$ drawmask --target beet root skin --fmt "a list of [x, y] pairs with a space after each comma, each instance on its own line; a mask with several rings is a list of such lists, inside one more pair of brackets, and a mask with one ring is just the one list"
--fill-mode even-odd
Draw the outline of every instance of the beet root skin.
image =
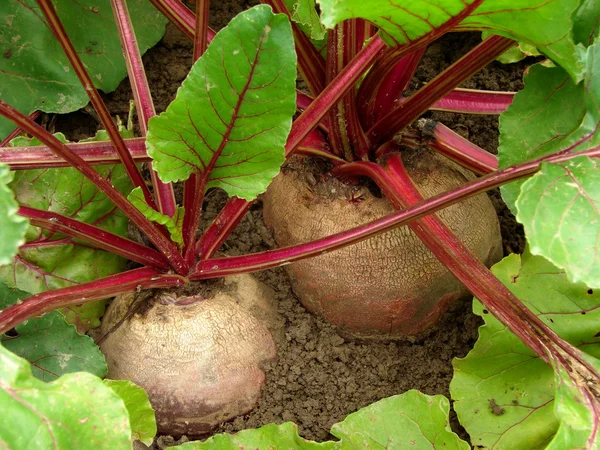
[[[110, 379], [129, 379], [145, 389], [155, 410], [159, 432], [176, 436], [205, 434], [221, 423], [249, 411], [255, 407], [261, 395], [261, 389], [265, 382], [264, 365], [276, 358], [275, 342], [266, 322], [276, 317], [273, 292], [248, 275], [226, 277], [224, 290], [205, 300], [175, 303], [148, 299], [151, 306], [140, 309], [111, 333], [100, 347], [106, 356]], [[105, 333], [124, 316], [133, 299], [132, 293], [117, 297], [111, 304], [103, 320], [101, 332]]]
[[[339, 328], [342, 334], [360, 338], [388, 339], [412, 336], [432, 326], [455, 301], [468, 293], [465, 287], [453, 277], [408, 227], [401, 227], [345, 248], [286, 266], [294, 292], [306, 308]], [[307, 242], [349, 229], [393, 213], [394, 209], [386, 199], [375, 197], [365, 186], [354, 192], [337, 182], [328, 187], [315, 176], [304, 174], [303, 164], [296, 161], [278, 175], [263, 197], [264, 220], [279, 247]], [[483, 263], [490, 266], [502, 257], [500, 228], [494, 207], [486, 195], [481, 194], [436, 213]], [[417, 188], [425, 198], [456, 188], [473, 179], [474, 175], [442, 156], [425, 150], [405, 160], [406, 167]]]

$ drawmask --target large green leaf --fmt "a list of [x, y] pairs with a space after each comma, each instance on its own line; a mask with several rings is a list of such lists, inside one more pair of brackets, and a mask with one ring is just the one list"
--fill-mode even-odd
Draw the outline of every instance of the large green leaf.
[[516, 205], [518, 210], [517, 219], [524, 226], [532, 254], [543, 256], [559, 267], [564, 269], [574, 282], [582, 281], [590, 287], [600, 288], [600, 249], [597, 245], [600, 241], [600, 165], [597, 160], [582, 156], [560, 164], [543, 163], [540, 171], [522, 185], [520, 195]]
[[245, 430], [234, 435], [224, 434], [217, 435], [203, 442], [191, 442], [172, 448], [180, 450], [237, 450], [243, 448], [305, 450], [319, 449], [328, 450], [353, 450], [366, 449], [373, 450], [396, 449], [411, 449], [468, 450], [469, 446], [450, 430], [448, 419], [449, 401], [441, 395], [431, 396], [412, 390], [402, 394], [381, 400], [350, 415], [342, 422], [332, 425], [331, 433], [340, 440], [321, 443], [303, 440], [298, 434], [296, 425], [290, 422], [279, 425], [271, 424], [252, 430]]
[[[516, 95], [510, 107], [500, 116], [499, 164], [502, 168], [554, 153], [574, 146], [573, 151], [580, 151], [600, 144], [600, 134], [599, 129], [600, 119], [597, 106], [600, 90], [598, 77], [593, 76], [594, 71], [590, 70], [585, 82], [575, 85], [566, 73], [560, 67], [548, 68], [541, 65], [532, 66], [525, 78], [525, 88]], [[517, 213], [515, 204], [524, 180], [519, 180], [501, 187], [502, 197], [513, 212]], [[594, 64], [598, 64], [599, 58], [594, 56], [600, 46], [596, 44], [588, 48], [588, 66], [592, 69]]]
[[[530, 44], [536, 47], [550, 58], [565, 68], [574, 79], [578, 81], [583, 77], [583, 48], [575, 46], [571, 34], [572, 23], [569, 19], [579, 5], [579, 0], [486, 0], [469, 16], [461, 22], [460, 28], [466, 30], [490, 30], [497, 34]], [[321, 20], [329, 28], [348, 18], [359, 17], [367, 19], [377, 25], [383, 32], [383, 37], [390, 43], [401, 45], [413, 41], [430, 32], [466, 9], [475, 0], [450, 0], [408, 1], [392, 0], [384, 2], [377, 0], [318, 0], [322, 11]]]
[[284, 158], [284, 146], [295, 110], [296, 59], [290, 23], [285, 15], [273, 15], [269, 6], [255, 7], [239, 15], [217, 34], [205, 53], [196, 63], [178, 92], [177, 97], [163, 114], [150, 120], [147, 142], [148, 152], [161, 179], [165, 182], [186, 180], [193, 172], [207, 178], [207, 187], [220, 187], [230, 195], [250, 200], [262, 193], [277, 173]]
[[[126, 262], [123, 258], [102, 250], [96, 249], [72, 239], [30, 226], [26, 235], [27, 245], [22, 247], [11, 264], [0, 267], [0, 278], [11, 287], [15, 287], [32, 294], [90, 281], [122, 271]], [[53, 211], [122, 235], [127, 233], [127, 219], [104, 194], [74, 168], [60, 168], [17, 171], [10, 185], [19, 203], [42, 210]], [[98, 319], [104, 311], [103, 303], [94, 302], [65, 310], [68, 321], [77, 325], [80, 332], [99, 325]], [[115, 187], [123, 193], [131, 191], [131, 185], [122, 165], [98, 167], [99, 173], [110, 180]], [[20, 138], [13, 141], [13, 145], [39, 145], [39, 141]], [[57, 135], [63, 142], [65, 136]]]
[[[44, 381], [52, 381], [65, 374], [74, 372], [85, 371], [100, 377], [106, 376], [107, 370], [104, 356], [90, 337], [77, 333], [75, 326], [67, 323], [63, 315], [56, 310], [39, 318], [32, 318], [18, 325], [10, 335], [0, 335], [0, 342], [7, 349], [29, 361], [32, 365], [31, 369], [34, 376]], [[0, 281], [0, 310], [31, 295], [20, 290], [11, 288]]]
[[19, 450], [32, 449], [94, 449], [119, 450], [131, 449], [131, 432], [128, 421], [128, 414], [122, 399], [110, 388], [104, 385], [100, 379], [86, 372], [67, 374], [48, 384], [39, 380], [33, 376], [27, 362], [0, 346], [0, 409], [3, 413], [0, 423], [0, 448]]
[[[47, 112], [66, 113], [83, 107], [89, 100], [57, 41], [46, 24], [44, 17], [40, 11], [35, 0], [6, 0], [0, 2], [0, 98], [26, 114], [39, 110]], [[109, 0], [54, 0], [54, 5], [78, 53], [96, 86], [106, 92], [114, 90], [127, 74], [125, 63]], [[147, 0], [127, 0], [141, 53], [155, 45], [164, 33], [166, 20]], [[7, 120], [0, 117], [0, 139], [4, 138], [15, 126]]]
[[394, 448], [403, 449], [469, 450], [469, 446], [451, 431], [448, 420], [448, 416], [450, 407], [448, 399], [441, 395], [429, 396], [415, 390], [381, 400], [350, 415], [343, 422], [332, 425], [331, 433], [341, 440], [335, 448], [344, 449], [365, 449], [382, 450]]
[[106, 379], [103, 382], [121, 397], [124, 402], [128, 412], [130, 425], [132, 432], [132, 439], [140, 441], [149, 446], [151, 445], [156, 434], [157, 428], [154, 411], [150, 403], [147, 393], [140, 387], [128, 380], [112, 380]]
[[[500, 322], [488, 313], [479, 302], [475, 301], [473, 311], [485, 319], [485, 325], [479, 328], [479, 338], [473, 349], [465, 358], [454, 360], [455, 373], [450, 388], [456, 411], [462, 424], [470, 435], [472, 444], [486, 448], [518, 450], [542, 449], [552, 440], [560, 425], [570, 415], [556, 409], [569, 405], [569, 399], [560, 398], [561, 402], [554, 402], [557, 384], [553, 370], [540, 359]], [[594, 292], [582, 283], [573, 283], [568, 280], [565, 273], [540, 256], [534, 256], [527, 250], [522, 256], [511, 254], [492, 268], [493, 273], [535, 314], [561, 337], [596, 359], [600, 354], [600, 336], [597, 331], [600, 320], [600, 292]], [[555, 448], [574, 448], [571, 444]]]
[[20, 245], [25, 242], [25, 234], [28, 227], [28, 221], [24, 218], [17, 215], [18, 205], [9, 186], [13, 179], [15, 173], [10, 171], [9, 167], [4, 164], [0, 164], [0, 228], [2, 231], [2, 238], [0, 241], [0, 265], [10, 263], [17, 252]]

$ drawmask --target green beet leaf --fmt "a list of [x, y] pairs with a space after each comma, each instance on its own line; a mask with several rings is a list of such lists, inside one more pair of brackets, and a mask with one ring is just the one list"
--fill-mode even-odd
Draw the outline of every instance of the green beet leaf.
[[0, 241], [0, 265], [10, 263], [18, 250], [19, 246], [25, 242], [25, 235], [29, 225], [27, 219], [17, 215], [18, 205], [15, 199], [14, 195], [9, 186], [14, 177], [14, 172], [11, 172], [8, 166], [4, 164], [0, 164], [0, 228], [2, 231], [2, 238]]
[[517, 220], [524, 225], [531, 252], [545, 257], [555, 265], [565, 270], [574, 283], [581, 281], [593, 288], [600, 288], [600, 257], [598, 245], [600, 238], [600, 165], [597, 159], [581, 156], [560, 164], [543, 163], [540, 171], [524, 183], [521, 188], [521, 194], [517, 201]]
[[469, 450], [468, 444], [460, 439], [450, 428], [448, 417], [450, 407], [448, 399], [441, 395], [429, 396], [415, 390], [411, 390], [403, 394], [381, 400], [350, 415], [342, 422], [333, 425], [331, 433], [341, 440], [335, 448], [344, 449], [365, 449], [382, 450], [391, 448], [410, 449]]
[[104, 379], [104, 384], [109, 387], [123, 399], [128, 412], [130, 425], [132, 432], [132, 439], [140, 441], [147, 445], [151, 445], [156, 434], [157, 428], [154, 411], [150, 403], [147, 393], [140, 387], [128, 380], [114, 380]]
[[[95, 280], [122, 271], [126, 262], [123, 258], [105, 251], [93, 248], [76, 240], [42, 230], [30, 225], [26, 235], [27, 245], [22, 247], [12, 263], [0, 267], [0, 279], [9, 285], [33, 294]], [[128, 220], [104, 194], [74, 168], [58, 168], [17, 171], [10, 185], [19, 203], [42, 210], [53, 211], [99, 227], [120, 235], [127, 235]], [[104, 302], [95, 302], [79, 306], [70, 307], [64, 311], [68, 321], [77, 325], [79, 332], [99, 326], [99, 318], [104, 312]], [[99, 173], [111, 181], [118, 190], [124, 193], [131, 191], [131, 185], [122, 165], [98, 166]], [[13, 141], [13, 145], [39, 145], [39, 141], [20, 138]], [[63, 135], [56, 136], [65, 141]]]
[[226, 434], [218, 434], [202, 442], [198, 441], [190, 442], [170, 448], [174, 450], [239, 450], [243, 448], [254, 449], [271, 449], [316, 450], [327, 450], [335, 448], [335, 443], [331, 442], [319, 443], [312, 441], [308, 441], [300, 437], [296, 425], [290, 422], [287, 422], [280, 425], [273, 424], [269, 424], [257, 429], [244, 430], [234, 435]]
[[[579, 0], [486, 0], [469, 16], [460, 23], [459, 28], [465, 30], [489, 30], [495, 33], [536, 47], [551, 59], [566, 69], [577, 82], [583, 77], [583, 48], [574, 44], [571, 34], [572, 23], [569, 19], [579, 4]], [[384, 2], [377, 0], [349, 0], [342, 2], [335, 0], [318, 0], [322, 10], [321, 21], [330, 28], [346, 19], [359, 17], [371, 21], [383, 31], [383, 38], [390, 44], [401, 45], [411, 42], [425, 35], [459, 14], [475, 0], [440, 0], [407, 2], [398, 0]]]
[[284, 147], [295, 109], [296, 58], [290, 23], [285, 15], [273, 15], [269, 6], [257, 6], [239, 15], [217, 34], [205, 53], [195, 64], [179, 91], [176, 98], [163, 114], [150, 120], [147, 140], [148, 154], [154, 159], [154, 168], [164, 182], [186, 180], [193, 172], [207, 179], [207, 188], [220, 187], [230, 195], [250, 200], [262, 193], [279, 170], [284, 158]]
[[[39, 318], [32, 318], [18, 325], [10, 335], [0, 335], [0, 343], [9, 350], [30, 362], [33, 375], [44, 381], [52, 381], [65, 374], [75, 372], [84, 371], [100, 377], [106, 376], [107, 368], [103, 354], [89, 336], [79, 334], [74, 326], [66, 322], [64, 316], [58, 311], [53, 311]], [[0, 281], [0, 310], [27, 297], [31, 294], [9, 287]]]
[[292, 20], [300, 25], [301, 29], [314, 41], [320, 41], [324, 39], [326, 35], [326, 30], [320, 19], [318, 12], [316, 10], [315, 0], [285, 0], [286, 5], [291, 14]]
[[[0, 98], [27, 115], [36, 110], [58, 113], [67, 113], [83, 107], [90, 101], [55, 37], [47, 26], [35, 0], [0, 1], [0, 93]], [[109, 0], [57, 0], [53, 3], [78, 53], [96, 86], [106, 92], [114, 90], [127, 74], [118, 34]], [[163, 34], [167, 20], [146, 0], [127, 0], [140, 51], [144, 52], [157, 43]], [[14, 128], [14, 123], [0, 117], [0, 139], [6, 137]]]
[[[547, 155], [572, 147], [574, 151], [581, 151], [600, 144], [600, 134], [599, 129], [600, 119], [597, 105], [600, 104], [600, 89], [598, 77], [594, 77], [592, 68], [600, 59], [594, 56], [600, 46], [596, 44], [588, 48], [588, 75], [584, 83], [575, 85], [566, 73], [560, 67], [549, 68], [538, 65], [532, 66], [525, 78], [525, 88], [516, 95], [512, 104], [500, 118], [499, 164], [502, 168]], [[518, 180], [501, 187], [502, 197], [512, 211], [517, 214], [515, 203], [521, 192], [522, 180]]]
[[[553, 439], [565, 439], [560, 429], [571, 426], [569, 421], [586, 421], [585, 413], [569, 419], [577, 410], [572, 403], [579, 393], [563, 383], [564, 373], [555, 378], [554, 371], [539, 358], [479, 303], [474, 301], [473, 311], [484, 318], [485, 324], [479, 330], [479, 338], [472, 351], [464, 358], [454, 360], [454, 377], [449, 387], [460, 422], [470, 434], [472, 445], [495, 449], [526, 450], [545, 448]], [[533, 312], [562, 338], [579, 348], [591, 358], [600, 357], [600, 337], [598, 333], [600, 293], [590, 289], [582, 283], [572, 283], [564, 272], [542, 257], [533, 255], [527, 250], [523, 255], [510, 255], [492, 268], [493, 273]], [[557, 448], [576, 448], [576, 440]], [[586, 429], [579, 424], [578, 429]]]
[[184, 214], [184, 210], [181, 206], [177, 210], [174, 217], [170, 217], [157, 211], [148, 205], [140, 187], [136, 187], [126, 198], [149, 219], [166, 227], [170, 234], [172, 240], [181, 246], [183, 245], [182, 229]]
[[252, 430], [245, 430], [234, 435], [219, 434], [203, 442], [192, 442], [171, 448], [179, 450], [237, 450], [241, 448], [307, 450], [317, 449], [340, 450], [369, 449], [373, 450], [394, 449], [410, 449], [468, 450], [469, 446], [450, 430], [448, 419], [449, 401], [441, 395], [431, 396], [412, 390], [402, 394], [381, 400], [350, 415], [342, 422], [332, 425], [331, 433], [340, 440], [320, 443], [305, 440], [298, 435], [297, 426], [290, 422], [279, 425], [271, 424]]
[[131, 449], [131, 431], [128, 421], [128, 414], [122, 399], [110, 388], [104, 385], [100, 379], [86, 372], [67, 374], [52, 382], [46, 383], [34, 377], [27, 362], [0, 346], [0, 409], [3, 413], [0, 425], [0, 447], [11, 449], [89, 449], [121, 450]]
[[598, 19], [600, 16], [600, 2], [597, 0], [583, 0], [580, 5], [573, 18], [574, 24], [573, 31], [575, 42], [588, 46], [593, 44], [594, 40], [600, 36], [600, 22]]

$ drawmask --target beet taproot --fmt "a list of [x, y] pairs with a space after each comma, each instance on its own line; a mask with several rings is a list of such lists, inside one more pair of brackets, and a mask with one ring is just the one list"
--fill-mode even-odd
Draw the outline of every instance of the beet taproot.
[[[294, 292], [306, 308], [338, 327], [341, 333], [360, 338], [396, 338], [414, 335], [432, 326], [457, 299], [467, 294], [466, 288], [453, 277], [408, 227], [401, 227], [351, 246], [286, 266]], [[393, 213], [394, 209], [388, 201], [375, 195], [365, 186], [350, 186], [332, 178], [323, 177], [306, 158], [296, 157], [276, 178], [263, 196], [263, 210], [265, 223], [279, 246], [288, 246], [306, 242], [349, 229]], [[438, 215], [482, 262], [489, 266], [498, 261], [502, 255], [500, 228], [495, 210], [486, 194], [482, 194], [441, 210]], [[439, 154], [429, 151], [418, 151], [402, 157], [414, 183], [425, 198], [456, 188], [475, 178], [473, 174]]]
[[134, 294], [122, 294], [112, 302], [102, 322], [101, 333], [105, 334], [112, 329], [100, 347], [106, 356], [109, 378], [131, 380], [146, 390], [156, 414], [159, 433], [174, 435], [200, 435], [210, 431], [219, 424], [253, 409], [257, 403], [265, 382], [264, 365], [276, 358], [276, 350], [272, 332], [279, 326], [272, 291], [249, 275], [226, 277], [221, 288], [209, 296], [195, 295], [180, 295], [164, 292], [144, 300], [140, 307], [134, 307], [134, 313], [128, 312], [134, 299]]

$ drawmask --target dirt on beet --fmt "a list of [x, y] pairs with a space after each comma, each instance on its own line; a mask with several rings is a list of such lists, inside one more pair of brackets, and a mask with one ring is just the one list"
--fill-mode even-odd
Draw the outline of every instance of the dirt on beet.
[[[333, 327], [305, 311], [292, 292], [284, 269], [257, 272], [256, 277], [274, 289], [277, 297], [279, 312], [285, 321], [285, 333], [278, 343], [280, 359], [266, 370], [267, 380], [263, 397], [255, 410], [221, 426], [216, 432], [233, 432], [266, 424], [292, 421], [298, 424], [300, 434], [305, 438], [320, 441], [330, 439], [329, 428], [349, 414], [380, 399], [414, 389], [430, 394], [449, 395], [448, 388], [452, 375], [452, 358], [466, 356], [477, 338], [477, 328], [483, 322], [471, 313], [471, 298], [466, 298], [444, 317], [434, 329], [414, 338], [385, 343], [347, 341], [338, 335]], [[191, 66], [192, 44], [176, 27], [169, 25], [162, 41], [143, 57], [157, 111], [163, 111], [174, 98], [178, 87]], [[430, 47], [410, 86], [411, 91], [417, 89], [475, 45], [481, 37], [477, 33], [447, 35]], [[267, 250], [274, 247], [273, 239], [263, 224], [261, 204], [257, 202], [221, 249], [227, 256]], [[494, 154], [498, 144], [498, 118], [490, 116], [475, 116], [434, 112], [426, 116], [443, 123]], [[523, 87], [521, 80], [524, 65], [505, 66], [495, 62], [462, 85], [469, 88], [496, 90], [517, 90]], [[99, 126], [93, 116], [83, 111], [52, 118], [51, 126], [57, 131], [64, 131], [68, 139], [77, 140], [94, 134]], [[496, 192], [491, 197], [498, 212], [502, 230], [505, 253], [522, 252], [524, 241], [522, 231]], [[233, 16], [255, 3], [242, 0], [224, 0], [211, 3], [211, 22], [215, 28], [222, 27]], [[131, 92], [126, 79], [117, 90], [105, 97], [112, 114], [124, 118], [128, 115]], [[207, 194], [202, 224], [207, 226], [227, 199], [221, 191], [212, 191]], [[163, 448], [176, 442], [171, 437], [159, 437], [154, 448]], [[467, 437], [451, 411], [451, 425], [463, 438]]]

